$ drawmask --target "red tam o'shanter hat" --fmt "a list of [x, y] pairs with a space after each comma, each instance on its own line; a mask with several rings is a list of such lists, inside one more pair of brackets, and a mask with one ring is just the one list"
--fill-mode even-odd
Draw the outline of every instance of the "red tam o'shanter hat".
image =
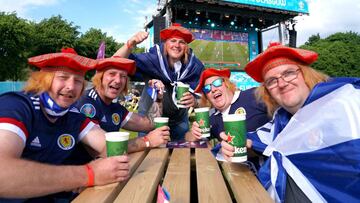
[[184, 40], [185, 42], [189, 44], [190, 43], [195, 39], [192, 33], [187, 29], [181, 26], [181, 24], [175, 23], [173, 23], [172, 26], [169, 27], [160, 31], [160, 38], [164, 41], [171, 38], [180, 38]]
[[41, 70], [50, 71], [59, 71], [57, 70], [65, 71], [77, 74], [83, 76], [88, 70], [92, 70], [95, 66], [97, 62], [95, 60], [85, 57], [78, 55], [74, 49], [70, 48], [63, 48], [60, 53], [53, 53], [45, 54], [29, 58], [28, 63], [37, 67]]
[[319, 55], [315, 52], [303, 49], [293, 48], [281, 45], [277, 42], [273, 42], [269, 44], [269, 45], [267, 50], [260, 54], [252, 61], [246, 65], [245, 69], [246, 73], [252, 77], [252, 78], [258, 82], [263, 82], [264, 80], [263, 76], [264, 76], [266, 72], [275, 67], [286, 64], [292, 64], [309, 65], [316, 61]]
[[128, 59], [115, 56], [114, 56], [110, 58], [98, 59], [97, 60], [98, 62], [95, 68], [97, 71], [101, 71], [106, 69], [109, 68], [115, 68], [117, 69], [126, 71], [129, 75], [134, 75], [136, 70], [135, 61], [133, 60]]
[[225, 78], [230, 78], [231, 73], [229, 69], [225, 69], [219, 70], [213, 68], [209, 68], [205, 70], [201, 74], [199, 83], [195, 90], [195, 92], [199, 93], [201, 92], [204, 85], [206, 79], [213, 76], [219, 76]]

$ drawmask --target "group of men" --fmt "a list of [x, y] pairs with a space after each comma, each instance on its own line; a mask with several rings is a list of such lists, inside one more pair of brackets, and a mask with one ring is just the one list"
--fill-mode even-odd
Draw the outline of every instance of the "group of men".
[[[359, 201], [360, 181], [358, 175], [360, 171], [360, 129], [357, 124], [360, 120], [359, 78], [330, 78], [308, 66], [317, 60], [317, 54], [312, 51], [288, 47], [275, 43], [244, 67], [246, 73], [261, 84], [258, 88], [241, 91], [230, 81], [230, 71], [226, 69], [219, 70], [211, 68], [205, 70], [203, 65], [188, 46], [194, 39], [191, 32], [177, 23], [159, 32], [163, 43], [156, 45], [146, 53], [132, 54], [132, 48], [149, 37], [147, 32], [138, 32], [110, 58], [95, 60], [80, 56], [72, 49], [65, 49], [60, 53], [53, 53], [29, 58], [29, 63], [41, 69], [31, 74], [24, 91], [6, 93], [0, 96], [0, 180], [0, 201], [54, 201], [55, 193], [123, 181], [129, 177], [129, 158], [125, 155], [106, 158], [105, 132], [123, 129], [146, 132], [145, 136], [129, 140], [129, 153], [166, 144], [170, 140], [198, 140], [202, 138], [198, 123], [194, 122], [190, 130], [187, 113], [187, 107], [211, 106], [213, 110], [210, 117], [211, 137], [221, 141], [221, 153], [229, 161], [235, 149], [227, 142], [221, 115], [246, 113], [247, 146], [264, 158], [257, 175], [260, 181], [276, 202]], [[139, 74], [147, 81], [141, 99], [138, 113], [130, 112], [116, 101], [119, 95], [127, 91], [129, 76]], [[180, 83], [190, 84], [190, 91], [179, 100], [186, 108], [178, 108], [175, 93], [176, 86]], [[87, 90], [83, 74], [94, 68], [97, 72], [92, 79], [93, 88]], [[169, 125], [154, 129], [153, 120], [155, 116], [169, 117]], [[153, 88], [157, 94], [155, 101], [147, 94], [147, 88]], [[202, 94], [201, 99], [197, 99], [196, 93]]]

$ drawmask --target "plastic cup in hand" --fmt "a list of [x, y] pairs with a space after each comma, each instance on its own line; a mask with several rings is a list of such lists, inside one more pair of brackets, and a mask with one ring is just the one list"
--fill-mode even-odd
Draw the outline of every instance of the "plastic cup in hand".
[[168, 124], [169, 118], [167, 117], [155, 117], [154, 120], [155, 128], [158, 128], [164, 126], [168, 126]]
[[234, 155], [231, 159], [232, 162], [243, 162], [247, 161], [247, 157], [246, 138], [246, 115], [244, 114], [231, 114], [227, 115], [223, 115], [223, 118], [225, 133], [227, 136], [227, 142], [233, 146], [234, 146], [235, 150]]
[[191, 87], [187, 84], [179, 83], [177, 87], [176, 88], [176, 92], [177, 106], [180, 108], [186, 108], [186, 106], [181, 104], [180, 101], [184, 94], [189, 91], [189, 87]]
[[196, 122], [198, 123], [201, 130], [202, 138], [205, 138], [210, 136], [210, 131], [209, 114], [209, 107], [204, 107], [202, 108], [197, 108], [193, 111], [195, 111]]
[[115, 156], [127, 154], [128, 146], [129, 132], [109, 132], [105, 133], [107, 151], [107, 155], [108, 157], [113, 156]]
[[[156, 117], [155, 116], [154, 121], [155, 128], [158, 128], [164, 126], [168, 126], [168, 124], [169, 118], [167, 117]], [[166, 144], [163, 144], [158, 147], [162, 148], [166, 147]]]

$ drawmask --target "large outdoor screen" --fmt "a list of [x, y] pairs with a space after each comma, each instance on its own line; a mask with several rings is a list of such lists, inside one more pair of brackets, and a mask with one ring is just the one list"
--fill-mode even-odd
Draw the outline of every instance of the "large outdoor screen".
[[195, 35], [195, 40], [189, 45], [194, 51], [195, 55], [204, 63], [205, 67], [209, 67], [222, 68], [222, 67], [229, 68], [233, 70], [242, 70], [249, 61], [248, 40], [248, 33], [237, 32], [217, 30], [202, 29], [190, 28], [191, 32]]

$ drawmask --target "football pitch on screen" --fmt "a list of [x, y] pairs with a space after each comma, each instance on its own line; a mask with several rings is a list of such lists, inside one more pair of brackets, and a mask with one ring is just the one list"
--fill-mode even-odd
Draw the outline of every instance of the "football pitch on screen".
[[194, 51], [195, 55], [203, 62], [208, 63], [239, 63], [242, 70], [248, 62], [249, 55], [248, 48], [247, 44], [243, 44], [234, 42], [219, 41], [199, 40], [195, 40], [189, 45]]

